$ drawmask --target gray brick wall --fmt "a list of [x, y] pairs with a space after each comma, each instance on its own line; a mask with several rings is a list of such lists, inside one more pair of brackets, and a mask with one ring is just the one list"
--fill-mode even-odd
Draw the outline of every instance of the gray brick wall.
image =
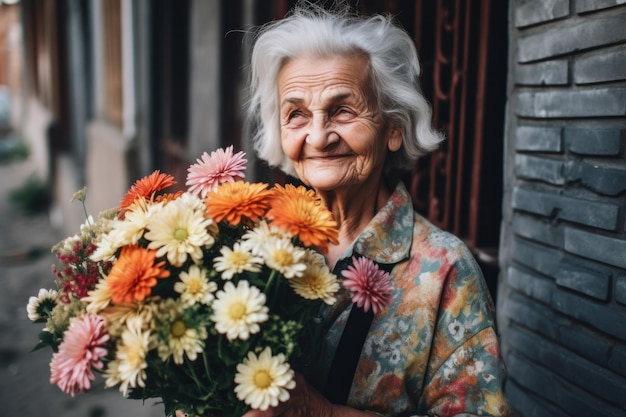
[[518, 416], [626, 416], [626, 6], [624, 0], [510, 0], [508, 107], [505, 137], [505, 182], [500, 257], [501, 274], [498, 298], [498, 320], [505, 360], [508, 368], [507, 395]]

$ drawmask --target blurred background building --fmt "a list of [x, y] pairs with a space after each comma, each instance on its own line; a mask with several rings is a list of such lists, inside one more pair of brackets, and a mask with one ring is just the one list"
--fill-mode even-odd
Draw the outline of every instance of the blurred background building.
[[[435, 123], [448, 137], [441, 149], [420, 161], [407, 178], [418, 212], [464, 239], [482, 266], [498, 308], [499, 329], [510, 376], [506, 392], [519, 416], [626, 416], [626, 70], [626, 8], [621, 0], [350, 0], [363, 13], [391, 13], [413, 37], [422, 59], [424, 92], [433, 105]], [[184, 187], [187, 166], [204, 152], [232, 144], [253, 159], [243, 115], [251, 27], [285, 16], [293, 0], [20, 0], [0, 4], [0, 127], [26, 143], [37, 174], [51, 191], [50, 220], [63, 235], [72, 234], [84, 217], [80, 205], [68, 203], [75, 190], [88, 186], [87, 208], [93, 213], [117, 205], [131, 183], [156, 169], [172, 174]], [[282, 175], [253, 160], [248, 178], [269, 181], [285, 181]]]

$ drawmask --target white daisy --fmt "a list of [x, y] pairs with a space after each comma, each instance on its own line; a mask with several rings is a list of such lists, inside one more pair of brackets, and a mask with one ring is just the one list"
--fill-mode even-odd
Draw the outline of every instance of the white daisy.
[[190, 306], [196, 303], [199, 303], [209, 305], [213, 301], [215, 297], [213, 293], [217, 290], [217, 283], [208, 280], [207, 275], [207, 270], [196, 265], [192, 265], [187, 272], [184, 271], [179, 274], [180, 281], [175, 283], [174, 288], [175, 291], [181, 294], [180, 298], [183, 304]]
[[97, 249], [90, 255], [90, 259], [95, 262], [113, 260], [118, 249], [126, 244], [128, 240], [123, 232], [116, 229], [111, 229], [108, 233], [104, 233], [98, 236], [95, 242]]
[[165, 319], [161, 326], [159, 340], [157, 340], [159, 357], [164, 361], [168, 361], [171, 356], [175, 363], [179, 365], [183, 364], [185, 354], [192, 361], [197, 360], [197, 354], [203, 352], [205, 344], [204, 341], [208, 336], [206, 329], [203, 325], [194, 327], [186, 320], [183, 314], [184, 308], [183, 304], [177, 304], [173, 299], [168, 299], [162, 305], [163, 313], [160, 319]]
[[271, 349], [267, 346], [262, 353], [257, 357], [253, 352], [249, 352], [247, 357], [236, 367], [237, 371], [235, 378], [235, 392], [238, 398], [254, 409], [266, 410], [288, 400], [290, 396], [288, 390], [295, 388], [294, 372], [290, 367], [282, 353], [272, 357]]
[[238, 242], [236, 242], [231, 249], [225, 246], [220, 249], [221, 256], [216, 257], [214, 260], [214, 266], [215, 270], [222, 273], [221, 276], [223, 280], [231, 280], [235, 274], [239, 274], [244, 271], [255, 272], [259, 272], [263, 259], [254, 255], [246, 248]]
[[291, 237], [287, 232], [280, 228], [273, 226], [269, 226], [267, 222], [264, 220], [258, 223], [254, 228], [246, 232], [242, 237], [242, 245], [255, 255], [260, 255], [262, 252], [262, 248], [266, 245], [268, 241], [278, 239], [290, 239]]
[[304, 249], [294, 246], [289, 239], [274, 239], [267, 242], [263, 248], [262, 253], [266, 265], [272, 269], [279, 271], [285, 278], [289, 279], [297, 276], [301, 276], [306, 268], [306, 265], [303, 260], [305, 255]]
[[30, 296], [27, 306], [27, 310], [28, 318], [33, 321], [44, 320], [48, 319], [53, 308], [57, 305], [58, 293], [56, 290], [48, 290], [41, 288], [39, 291], [37, 296]]
[[105, 386], [110, 387], [120, 384], [120, 391], [125, 397], [128, 393], [129, 388], [145, 387], [146, 373], [147, 364], [146, 359], [149, 344], [150, 332], [142, 330], [142, 320], [139, 316], [127, 320], [125, 329], [122, 333], [120, 341], [117, 346], [115, 358], [108, 365], [105, 374], [106, 377]]
[[230, 281], [224, 285], [224, 289], [217, 292], [216, 299], [212, 305], [214, 312], [211, 318], [216, 324], [215, 328], [220, 334], [225, 334], [230, 341], [237, 338], [244, 340], [248, 340], [250, 334], [254, 334], [260, 331], [259, 323], [265, 322], [268, 318], [269, 309], [265, 305], [266, 299], [265, 294], [261, 292], [258, 288], [249, 285], [248, 281], [243, 280], [238, 283], [237, 287]]
[[148, 248], [157, 250], [157, 257], [167, 256], [168, 261], [175, 266], [182, 266], [190, 256], [197, 265], [203, 258], [202, 248], [211, 246], [214, 242], [214, 238], [209, 233], [207, 229], [213, 221], [206, 218], [183, 201], [174, 200], [151, 213], [148, 219], [148, 230], [144, 236], [150, 241]]

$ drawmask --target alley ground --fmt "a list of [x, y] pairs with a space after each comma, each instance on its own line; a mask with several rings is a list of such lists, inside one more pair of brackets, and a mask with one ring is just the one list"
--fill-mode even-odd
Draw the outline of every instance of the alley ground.
[[91, 393], [82, 393], [73, 398], [65, 394], [56, 386], [49, 383], [49, 363], [52, 354], [49, 348], [30, 353], [31, 348], [36, 344], [41, 325], [31, 323], [26, 314], [26, 307], [29, 297], [36, 294], [40, 288], [55, 288], [50, 266], [56, 261], [49, 248], [64, 237], [52, 228], [47, 215], [26, 216], [19, 213], [9, 199], [10, 191], [22, 185], [33, 171], [32, 163], [28, 161], [0, 162], [0, 417], [16, 416], [23, 417], [164, 417], [163, 407], [153, 401], [144, 404], [140, 401], [124, 399], [117, 390], [103, 390], [101, 378], [96, 380], [97, 384]]

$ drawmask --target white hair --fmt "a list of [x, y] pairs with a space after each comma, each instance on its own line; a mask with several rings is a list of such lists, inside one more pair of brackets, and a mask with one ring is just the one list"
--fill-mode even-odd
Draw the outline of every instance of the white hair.
[[351, 14], [348, 9], [330, 11], [314, 5], [300, 2], [286, 18], [272, 22], [260, 27], [252, 49], [249, 92], [248, 115], [250, 125], [253, 130], [253, 145], [259, 157], [273, 167], [278, 166], [286, 173], [294, 175], [293, 165], [282, 149], [280, 137], [280, 124], [277, 82], [279, 71], [287, 61], [303, 56], [328, 57], [353, 54], [365, 54], [369, 61], [369, 76], [380, 111], [388, 125], [398, 128], [402, 131], [402, 145], [399, 151], [389, 153], [386, 163], [388, 168], [409, 169], [419, 157], [435, 149], [444, 137], [432, 129], [431, 120], [432, 114], [430, 106], [422, 93], [419, 81], [420, 67], [414, 43], [404, 30], [393, 24], [390, 17], [379, 15], [361, 17]]

